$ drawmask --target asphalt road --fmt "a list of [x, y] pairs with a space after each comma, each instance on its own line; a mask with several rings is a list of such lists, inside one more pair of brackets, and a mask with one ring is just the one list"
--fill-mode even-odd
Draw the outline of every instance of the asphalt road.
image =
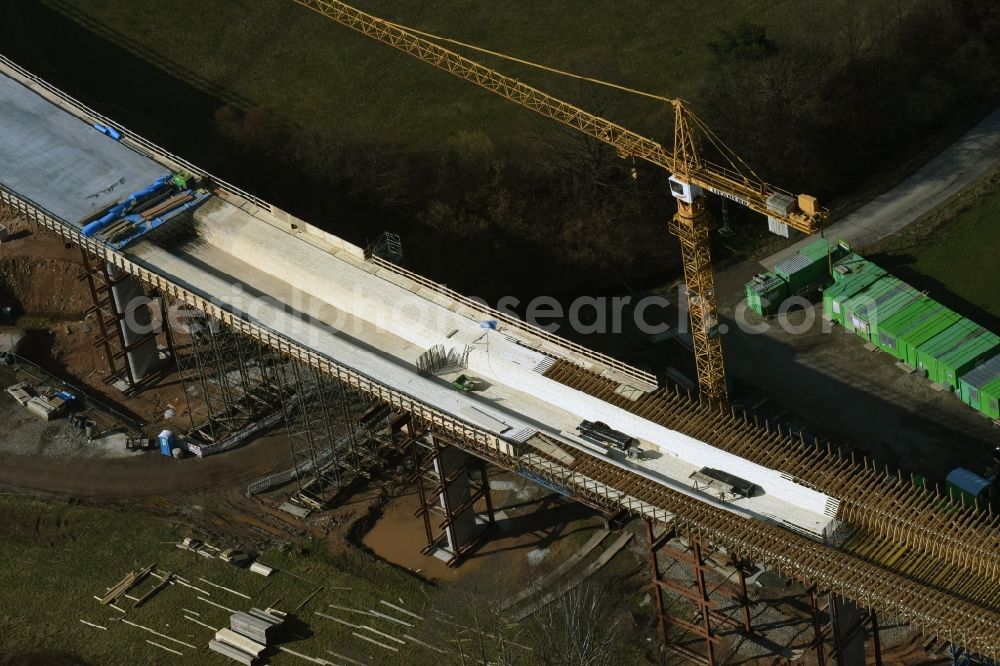
[[[914, 222], [971, 184], [1000, 161], [1000, 109], [997, 109], [944, 151], [898, 185], [877, 197], [851, 214], [827, 227], [823, 233], [827, 238], [847, 240], [853, 247], [862, 247], [894, 233]], [[768, 270], [809, 242], [807, 237], [759, 262]]]

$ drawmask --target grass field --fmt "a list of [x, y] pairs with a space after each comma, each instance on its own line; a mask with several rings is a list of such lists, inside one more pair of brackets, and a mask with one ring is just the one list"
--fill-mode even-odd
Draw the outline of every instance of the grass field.
[[[69, 663], [120, 664], [170, 663], [179, 657], [145, 642], [151, 640], [183, 653], [185, 663], [224, 663], [206, 648], [212, 630], [185, 619], [185, 608], [200, 614], [195, 618], [217, 629], [228, 625], [229, 612], [199, 600], [198, 596], [234, 610], [248, 610], [251, 605], [291, 611], [320, 586], [325, 587], [296, 613], [306, 624], [295, 623], [289, 649], [316, 657], [332, 659], [329, 650], [373, 664], [399, 663], [397, 654], [352, 638], [350, 628], [314, 614], [315, 610], [347, 618], [352, 614], [330, 610], [328, 603], [354, 608], [375, 608], [381, 599], [418, 611], [437, 590], [354, 549], [330, 556], [321, 543], [305, 552], [295, 549], [263, 553], [260, 560], [278, 568], [268, 579], [215, 558], [210, 560], [173, 545], [193, 532], [183, 523], [151, 517], [140, 512], [90, 508], [7, 495], [0, 497], [0, 519], [4, 526], [4, 540], [0, 552], [0, 567], [4, 572], [4, 589], [0, 599], [0, 663], [58, 663], [61, 656]], [[118, 605], [128, 612], [123, 614], [94, 600], [130, 572], [155, 563], [159, 571], [173, 571], [209, 595], [175, 583], [135, 610], [131, 601], [123, 598]], [[410, 644], [407, 664], [434, 664], [434, 653]], [[196, 647], [188, 647], [119, 621], [121, 617]], [[274, 664], [306, 664], [295, 656], [279, 653], [269, 659]], [[375, 618], [359, 616], [358, 624], [371, 624], [395, 636], [403, 632], [379, 624]], [[150, 577], [129, 593], [137, 596], [153, 587], [158, 580]], [[250, 596], [250, 600], [207, 584], [201, 578]], [[83, 624], [81, 620], [104, 626], [106, 631]], [[416, 637], [427, 630], [417, 627], [412, 630]]]
[[[185, 0], [157, 6], [120, 0], [46, 0], [48, 4], [113, 37], [118, 43], [168, 68], [197, 73], [206, 84], [272, 110], [303, 128], [340, 138], [373, 138], [418, 152], [438, 150], [444, 140], [466, 131], [487, 133], [496, 145], [517, 148], [537, 133], [553, 131], [550, 120], [533, 119], [531, 114], [358, 34], [289, 1], [262, 3], [249, 0], [219, 0], [207, 12], [205, 3]], [[737, 3], [670, 2], [660, 3], [626, 0], [612, 4], [595, 0], [572, 3], [517, 1], [502, 5], [466, 0], [432, 3], [387, 0], [355, 3], [362, 9], [402, 24], [569, 70], [668, 96], [696, 97], [714, 57], [708, 45], [724, 30], [749, 20], [764, 25], [773, 40], [828, 38], [839, 30], [845, 5], [856, 15], [858, 3], [807, 3], [759, 0]], [[602, 92], [535, 69], [483, 57], [503, 71], [598, 112], [603, 112], [663, 142], [672, 140], [672, 111], [654, 101]]]
[[[135, 509], [99, 508], [0, 493], [0, 524], [5, 526], [0, 552], [3, 589], [0, 599], [0, 664], [145, 664], [162, 663], [221, 664], [227, 662], [206, 647], [216, 628], [228, 627], [231, 611], [273, 607], [291, 614], [278, 649], [267, 652], [268, 664], [285, 665], [309, 663], [281, 648], [335, 664], [439, 666], [464, 663], [454, 646], [457, 639], [476, 649], [489, 629], [473, 626], [493, 626], [491, 605], [525, 583], [514, 575], [502, 551], [462, 578], [460, 584], [431, 584], [352, 546], [331, 551], [327, 542], [311, 540], [260, 553], [258, 560], [276, 569], [268, 578], [176, 546], [185, 537], [205, 534], [181, 518], [163, 518]], [[646, 568], [623, 553], [607, 566], [598, 585], [612, 585], [616, 591], [606, 621], [627, 609], [640, 614], [649, 610], [647, 589], [635, 587]], [[96, 600], [131, 571], [138, 571], [154, 563], [156, 572], [172, 572], [197, 589], [175, 582], [136, 609], [132, 602], [160, 582], [150, 576], [117, 602], [119, 610]], [[645, 642], [627, 624], [618, 638], [616, 653], [625, 663], [637, 663]], [[524, 646], [521, 663], [535, 663], [532, 650], [539, 647], [532, 618], [507, 628]], [[584, 528], [567, 536], [554, 560], [579, 547], [592, 533]], [[371, 609], [410, 623], [409, 627], [367, 612]], [[183, 654], [175, 655], [146, 642], [152, 641]], [[358, 637], [358, 633], [383, 643], [387, 648]], [[647, 608], [638, 606], [645, 595]]]
[[985, 325], [995, 326], [1000, 320], [1000, 275], [997, 271], [997, 258], [1000, 254], [1000, 171], [996, 171], [914, 226], [876, 246], [874, 258], [919, 288], [928, 291], [932, 297]]

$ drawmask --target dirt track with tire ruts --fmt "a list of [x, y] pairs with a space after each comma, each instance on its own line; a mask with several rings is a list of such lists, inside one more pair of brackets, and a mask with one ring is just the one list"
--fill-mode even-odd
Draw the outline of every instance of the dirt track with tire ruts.
[[272, 472], [289, 467], [291, 460], [286, 438], [281, 434], [264, 437], [244, 446], [217, 456], [176, 460], [151, 452], [137, 453], [128, 458], [56, 458], [42, 454], [30, 455], [0, 452], [0, 486], [73, 497], [119, 499], [221, 491], [242, 490], [248, 482]]

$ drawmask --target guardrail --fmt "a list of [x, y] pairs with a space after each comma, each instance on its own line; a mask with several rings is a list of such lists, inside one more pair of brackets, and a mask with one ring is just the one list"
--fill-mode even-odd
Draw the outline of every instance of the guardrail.
[[247, 319], [212, 300], [195, 293], [154, 272], [92, 238], [86, 237], [76, 228], [63, 222], [35, 203], [0, 184], [0, 202], [10, 206], [41, 227], [57, 233], [65, 240], [81, 246], [93, 255], [159, 290], [162, 295], [178, 299], [240, 332], [292, 358], [316, 368], [343, 383], [355, 388], [397, 408], [411, 413], [413, 417], [427, 424], [490, 446], [499, 450], [509, 450], [512, 445], [495, 434], [480, 430], [477, 426], [446, 414], [412, 396], [381, 384], [377, 380], [296, 343], [273, 329]]

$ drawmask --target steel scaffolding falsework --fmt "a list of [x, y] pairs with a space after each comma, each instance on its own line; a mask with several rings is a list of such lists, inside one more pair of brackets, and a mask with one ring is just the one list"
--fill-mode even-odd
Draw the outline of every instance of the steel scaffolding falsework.
[[292, 468], [288, 476], [297, 480], [300, 498], [313, 506], [323, 506], [354, 479], [379, 464], [380, 456], [374, 431], [387, 416], [371, 411], [381, 403], [369, 395], [349, 386], [317, 368], [283, 354], [176, 300], [164, 309], [163, 317], [168, 323], [169, 338], [185, 388], [193, 434], [211, 447], [235, 444], [236, 439], [284, 422], [289, 440]]
[[280, 368], [283, 415], [288, 434], [295, 477], [298, 481], [299, 495], [304, 501], [321, 508], [354, 480], [368, 473], [381, 462], [379, 442], [374, 433], [377, 423], [385, 419], [385, 414], [378, 418], [379, 402], [313, 367], [291, 359]]
[[286, 362], [277, 352], [250, 339], [222, 323], [204, 315], [177, 300], [164, 307], [163, 316], [166, 321], [169, 339], [185, 389], [193, 435], [209, 444], [217, 443], [280, 410], [281, 398], [276, 369]]

